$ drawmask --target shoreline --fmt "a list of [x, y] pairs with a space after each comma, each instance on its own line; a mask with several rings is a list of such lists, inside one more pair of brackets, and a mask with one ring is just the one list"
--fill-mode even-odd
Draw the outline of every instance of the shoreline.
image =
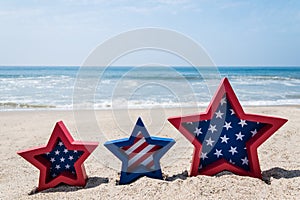
[[[5, 112], [37, 112], [56, 111], [75, 111], [75, 109], [71, 108], [57, 108], [53, 107], [55, 108], [32, 108], [10, 109], [0, 109], [0, 113]], [[242, 105], [243, 108], [253, 108], [257, 107], [261, 108], [280, 107], [286, 107], [288, 108], [293, 107], [299, 109], [300, 107], [300, 105], [298, 104], [285, 104], [281, 105], [246, 105], [244, 106]], [[208, 104], [207, 106], [198, 106], [197, 108], [193, 106], [189, 107], [188, 106], [184, 107], [178, 107], [178, 106], [171, 107], [153, 108], [156, 109], [165, 109], [169, 110], [174, 109], [202, 109], [200, 110], [207, 108]], [[135, 107], [137, 108], [121, 108], [113, 109], [116, 110], [145, 110], [154, 109], [152, 108], [160, 105], [154, 105], [151, 107], [147, 107], [147, 106], [143, 108]], [[109, 111], [113, 110], [110, 106], [106, 108], [85, 109], [78, 109], [78, 111]]]

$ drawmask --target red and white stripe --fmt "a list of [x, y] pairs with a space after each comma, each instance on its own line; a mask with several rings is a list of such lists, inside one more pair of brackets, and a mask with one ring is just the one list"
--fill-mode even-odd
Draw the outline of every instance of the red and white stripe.
[[153, 154], [159, 149], [162, 147], [157, 145], [148, 144], [141, 132], [139, 132], [132, 145], [123, 147], [122, 148], [126, 154], [127, 154], [129, 159], [128, 164], [128, 171], [133, 171], [137, 166], [142, 165], [151, 170], [155, 169], [154, 168]]

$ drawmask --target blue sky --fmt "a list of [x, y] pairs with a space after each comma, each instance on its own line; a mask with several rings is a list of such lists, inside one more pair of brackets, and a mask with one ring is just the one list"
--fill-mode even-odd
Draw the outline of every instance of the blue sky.
[[[151, 1], [121, 0], [106, 1], [102, 0], [24, 0], [0, 0], [0, 65], [81, 65], [92, 50], [99, 44], [115, 35], [128, 30], [145, 27], [157, 27], [171, 29], [182, 33], [192, 38], [203, 46], [217, 65], [300, 65], [300, 1], [277, 0], [271, 1], [260, 0], [244, 1], [222, 0], [200, 0], [196, 1], [184, 0], [155, 0]], [[131, 61], [127, 59], [125, 64], [130, 65]]]

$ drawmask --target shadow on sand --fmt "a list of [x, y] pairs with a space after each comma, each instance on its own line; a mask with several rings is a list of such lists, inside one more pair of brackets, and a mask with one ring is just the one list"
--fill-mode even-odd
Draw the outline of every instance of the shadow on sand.
[[[98, 186], [102, 184], [105, 184], [109, 182], [109, 180], [108, 178], [98, 177], [89, 177], [85, 186], [86, 187], [70, 186], [65, 184], [61, 184], [54, 188], [52, 188], [45, 190], [41, 191], [41, 193], [46, 193], [63, 192], [72, 192], [77, 191], [83, 189], [93, 188]], [[31, 195], [38, 193], [37, 188], [35, 188], [28, 194]]]
[[282, 168], [276, 167], [262, 172], [262, 180], [268, 184], [271, 184], [271, 177], [276, 179], [280, 179], [283, 178], [288, 179], [298, 177], [300, 177], [300, 170], [286, 170]]
[[186, 170], [181, 173], [177, 174], [176, 174], [170, 177], [169, 176], [164, 174], [163, 176], [163, 180], [168, 181], [174, 181], [178, 179], [185, 180], [187, 179], [188, 175], [188, 171]]

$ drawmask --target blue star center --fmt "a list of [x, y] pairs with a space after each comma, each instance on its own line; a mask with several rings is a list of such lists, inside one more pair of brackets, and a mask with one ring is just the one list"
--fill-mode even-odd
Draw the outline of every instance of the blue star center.
[[197, 139], [202, 145], [200, 157], [199, 172], [204, 168], [213, 163], [221, 159], [225, 159], [226, 161], [243, 169], [247, 171], [251, 170], [250, 169], [246, 146], [246, 142], [256, 135], [265, 125], [265, 124], [257, 122], [241, 119], [237, 116], [235, 111], [227, 98], [225, 94], [221, 100], [217, 108], [214, 112], [213, 117], [209, 120], [201, 120], [197, 122], [185, 122], [181, 124], [192, 134], [195, 135], [195, 139]]
[[50, 163], [50, 166], [48, 170], [49, 178], [48, 176], [48, 181], [52, 180], [56, 177], [63, 173], [73, 178], [76, 178], [76, 173], [74, 165], [75, 163], [80, 157], [83, 153], [83, 151], [72, 150], [68, 150], [64, 144], [60, 139], [58, 139], [56, 144], [52, 151], [45, 153], [47, 154], [44, 154], [40, 155]]

